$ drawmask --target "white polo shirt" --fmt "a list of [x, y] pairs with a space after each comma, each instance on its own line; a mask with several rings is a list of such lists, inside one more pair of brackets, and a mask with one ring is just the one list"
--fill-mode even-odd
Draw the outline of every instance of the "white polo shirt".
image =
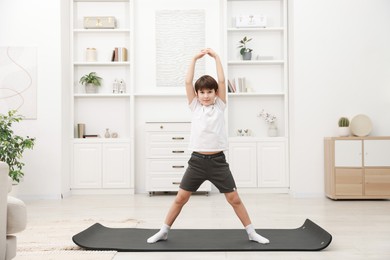
[[189, 149], [193, 151], [202, 152], [214, 152], [223, 151], [228, 149], [227, 135], [225, 126], [224, 111], [227, 105], [218, 97], [217, 97], [214, 104], [207, 106], [203, 106], [199, 101], [197, 97], [195, 97], [189, 106], [192, 112], [191, 131]]

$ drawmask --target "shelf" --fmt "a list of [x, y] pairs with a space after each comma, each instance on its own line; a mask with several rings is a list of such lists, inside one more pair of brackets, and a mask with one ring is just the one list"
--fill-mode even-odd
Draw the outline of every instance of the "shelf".
[[150, 98], [155, 97], [186, 97], [186, 94], [184, 93], [169, 93], [157, 94], [141, 93], [135, 93], [134, 96], [137, 97], [152, 97]]
[[238, 28], [234, 27], [227, 28], [227, 31], [230, 32], [241, 32], [239, 31], [245, 32], [243, 31], [247, 32], [250, 31], [254, 32], [259, 31], [259, 32], [276, 31], [284, 31], [284, 28], [282, 27], [272, 27], [260, 28], [242, 27]]
[[76, 66], [125, 66], [123, 65], [128, 66], [131, 64], [130, 63], [129, 61], [125, 62], [74, 62], [73, 65]]
[[128, 138], [106, 138], [99, 137], [95, 138], [73, 138], [73, 142], [74, 144], [79, 143], [126, 143], [130, 142], [130, 139]]
[[94, 98], [98, 97], [109, 98], [126, 98], [130, 97], [130, 94], [126, 93], [122, 94], [102, 93], [91, 94], [81, 93], [77, 94], [77, 93], [73, 95], [75, 96], [73, 97], [78, 98]]
[[229, 139], [229, 142], [246, 142], [250, 143], [257, 142], [274, 142], [278, 141], [278, 142], [287, 140], [287, 138], [283, 136], [273, 137], [262, 137], [244, 136], [231, 136], [227, 139]]
[[252, 60], [246, 61], [242, 60], [239, 60], [235, 61], [228, 61], [228, 65], [281, 65], [285, 63], [285, 61], [283, 60]]
[[228, 95], [230, 97], [246, 97], [263, 96], [283, 96], [286, 94], [282, 92], [266, 93], [248, 92], [237, 93], [233, 93], [229, 92]]
[[74, 0], [74, 2], [128, 2], [128, 0]]
[[130, 33], [130, 29], [74, 29], [73, 32], [76, 33], [109, 33]]

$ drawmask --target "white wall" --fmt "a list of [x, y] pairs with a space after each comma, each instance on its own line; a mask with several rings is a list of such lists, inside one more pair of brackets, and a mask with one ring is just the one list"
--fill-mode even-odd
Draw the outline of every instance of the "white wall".
[[[293, 28], [292, 41], [291, 108], [290, 112], [291, 122], [291, 189], [294, 194], [303, 196], [323, 194], [323, 137], [337, 135], [337, 121], [341, 115], [351, 117], [361, 112], [371, 116], [374, 126], [372, 135], [390, 135], [390, 122], [387, 111], [390, 106], [390, 33], [390, 0], [295, 0], [291, 2], [291, 20]], [[67, 144], [67, 129], [62, 130], [63, 123], [68, 121], [69, 113], [66, 107], [67, 100], [62, 98], [67, 91], [67, 84], [62, 85], [61, 76], [66, 83], [66, 67], [62, 72], [61, 50], [67, 43], [66, 39], [62, 42], [61, 27], [66, 28], [61, 22], [61, 13], [69, 10], [60, 10], [61, 6], [66, 9], [62, 1], [1, 0], [0, 5], [0, 46], [38, 46], [38, 120], [23, 121], [16, 129], [19, 134], [34, 136], [37, 140], [34, 150], [25, 153], [25, 178], [19, 189], [21, 196], [53, 198], [58, 198], [67, 188], [69, 165], [69, 146], [61, 143]], [[144, 76], [148, 74], [148, 67], [140, 67], [136, 74]], [[137, 8], [145, 8], [145, 3], [154, 8], [151, 0], [136, 0], [143, 6]], [[145, 43], [148, 47], [152, 42], [143, 42], [142, 37], [136, 37], [136, 47]], [[137, 102], [153, 103], [153, 99], [140, 98]], [[145, 115], [136, 114], [138, 123], [146, 119]], [[137, 178], [136, 185], [143, 185], [142, 175]], [[214, 7], [220, 1], [210, 1]], [[210, 44], [217, 42], [215, 34]], [[136, 33], [140, 33], [141, 28], [137, 26]], [[143, 13], [137, 13], [139, 20]], [[142, 130], [137, 124], [137, 132]], [[215, 13], [216, 20], [220, 13]], [[166, 2], [172, 4], [175, 0]]]
[[298, 196], [318, 195], [324, 193], [323, 181], [324, 169], [323, 136], [337, 136], [337, 121], [340, 116], [347, 116], [351, 118], [356, 115], [362, 113], [367, 115], [372, 119], [373, 127], [372, 135], [390, 135], [390, 123], [388, 111], [390, 104], [390, 0], [293, 0], [292, 5], [292, 24], [293, 28], [292, 43], [292, 50], [291, 119], [290, 127], [291, 131], [291, 191]]
[[23, 136], [28, 135], [36, 138], [36, 144], [33, 150], [26, 151], [23, 161], [27, 164], [24, 168], [25, 177], [17, 189], [19, 197], [48, 198], [59, 198], [61, 193], [61, 169], [62, 165], [61, 158], [61, 86], [61, 43], [60, 12], [60, 0], [55, 1], [7, 0], [1, 0], [0, 5], [0, 46], [26, 46], [37, 47], [38, 53], [37, 86], [37, 120], [25, 120], [15, 126], [15, 132]]

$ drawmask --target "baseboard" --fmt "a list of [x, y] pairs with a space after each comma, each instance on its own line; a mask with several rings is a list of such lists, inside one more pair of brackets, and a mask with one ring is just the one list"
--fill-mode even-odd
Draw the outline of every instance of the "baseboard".
[[71, 189], [70, 194], [73, 195], [131, 195], [135, 194], [135, 193], [134, 189]]

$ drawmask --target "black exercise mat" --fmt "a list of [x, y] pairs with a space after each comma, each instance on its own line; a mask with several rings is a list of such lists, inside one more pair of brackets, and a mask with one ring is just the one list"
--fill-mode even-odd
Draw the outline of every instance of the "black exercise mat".
[[249, 241], [245, 229], [172, 229], [169, 234], [168, 240], [150, 244], [145, 241], [160, 230], [157, 229], [121, 228], [109, 228], [97, 223], [85, 230], [73, 236], [73, 242], [83, 248], [93, 250], [113, 250], [122, 252], [137, 251], [244, 251], [316, 251], [324, 249], [331, 243], [332, 237], [329, 233], [313, 222], [307, 219], [301, 227], [294, 229], [256, 229], [257, 232], [270, 240], [270, 243], [264, 245], [253, 241]]

